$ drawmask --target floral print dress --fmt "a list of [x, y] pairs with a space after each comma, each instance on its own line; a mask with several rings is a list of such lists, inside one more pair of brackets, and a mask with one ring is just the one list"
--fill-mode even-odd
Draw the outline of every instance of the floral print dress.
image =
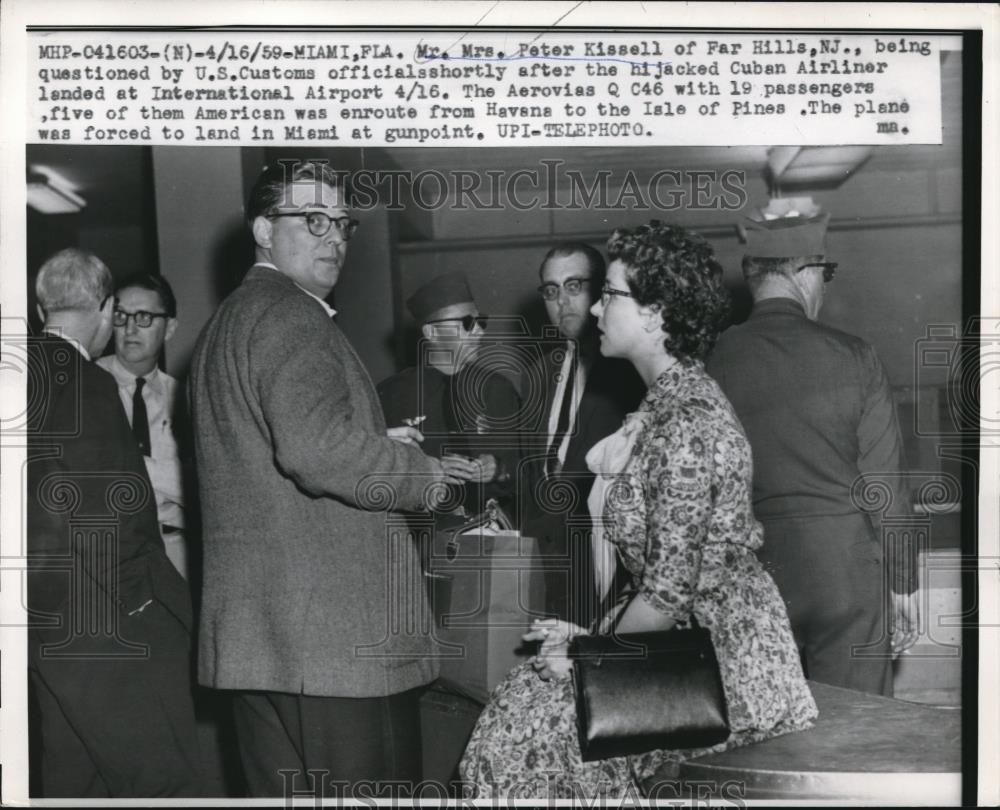
[[493, 693], [474, 730], [459, 769], [468, 793], [481, 798], [577, 798], [633, 795], [655, 773], [670, 775], [681, 761], [809, 727], [817, 712], [803, 674], [782, 598], [753, 553], [762, 543], [762, 529], [752, 514], [752, 457], [746, 437], [726, 398], [700, 364], [671, 366], [651, 387], [638, 412], [639, 432], [624, 470], [603, 501], [603, 537], [614, 545], [631, 582], [626, 594], [600, 623], [601, 632], [613, 625], [614, 615], [636, 594], [684, 627], [692, 616], [712, 634], [728, 704], [731, 734], [726, 741], [710, 748], [680, 751], [659, 751], [586, 763], [581, 760], [577, 735], [573, 683], [570, 677], [542, 681], [528, 663], [515, 668]]

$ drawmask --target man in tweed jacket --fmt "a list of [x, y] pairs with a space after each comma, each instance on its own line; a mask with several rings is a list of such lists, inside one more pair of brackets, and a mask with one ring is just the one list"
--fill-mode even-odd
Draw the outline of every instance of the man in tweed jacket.
[[218, 309], [199, 338], [190, 375], [199, 483], [204, 520], [204, 587], [200, 629], [198, 678], [203, 685], [237, 691], [234, 704], [238, 743], [251, 796], [272, 796], [312, 790], [333, 796], [329, 782], [420, 778], [418, 690], [436, 677], [430, 617], [417, 550], [405, 533], [388, 531], [387, 510], [417, 510], [444, 479], [440, 463], [419, 451], [420, 433], [412, 427], [388, 430], [368, 372], [334, 321], [325, 300], [337, 281], [356, 222], [349, 218], [344, 187], [325, 164], [281, 162], [263, 171], [249, 197], [246, 216], [256, 244], [256, 262], [241, 285]]

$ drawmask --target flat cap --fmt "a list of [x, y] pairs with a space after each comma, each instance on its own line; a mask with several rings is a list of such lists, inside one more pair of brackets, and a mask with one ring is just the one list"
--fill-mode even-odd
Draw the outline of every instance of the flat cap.
[[422, 286], [407, 300], [406, 305], [416, 321], [422, 324], [432, 319], [433, 315], [442, 309], [451, 305], [474, 302], [465, 274], [461, 272], [454, 272], [438, 276]]
[[826, 213], [812, 217], [785, 217], [761, 221], [750, 219], [744, 220], [744, 227], [748, 244], [746, 254], [760, 258], [785, 258], [826, 254], [825, 239], [830, 214]]

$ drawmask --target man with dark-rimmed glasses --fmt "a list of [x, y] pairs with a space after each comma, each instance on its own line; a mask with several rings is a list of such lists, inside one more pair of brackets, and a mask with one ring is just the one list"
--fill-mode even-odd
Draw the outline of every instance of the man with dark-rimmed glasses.
[[394, 543], [384, 512], [435, 506], [447, 482], [439, 461], [420, 452], [421, 431], [408, 425], [388, 430], [369, 374], [336, 322], [327, 299], [337, 283], [358, 224], [351, 214], [345, 179], [321, 161], [282, 160], [264, 170], [251, 191], [245, 212], [257, 259], [238, 289], [225, 299], [200, 335], [192, 363], [191, 385], [198, 477], [203, 515], [204, 575], [198, 674], [201, 684], [233, 692], [236, 734], [250, 797], [301, 795], [352, 796], [359, 782], [421, 781], [419, 693], [438, 675], [419, 557], [412, 545]]
[[817, 322], [825, 291], [837, 265], [826, 260], [825, 237], [829, 215], [747, 222], [748, 254], [743, 260], [743, 272], [755, 304], [747, 321], [724, 332], [708, 361], [708, 368], [729, 398], [746, 431], [754, 456], [754, 508], [766, 536], [760, 555], [784, 597], [809, 679], [871, 693], [892, 695], [892, 657], [915, 643], [917, 626], [915, 552], [902, 542], [883, 548], [869, 517], [851, 493], [863, 473], [880, 477], [892, 491], [892, 509], [906, 515], [911, 503], [899, 472], [905, 468], [901, 437], [888, 377], [873, 348], [863, 340]]
[[188, 578], [188, 558], [185, 540], [184, 486], [183, 467], [174, 430], [178, 384], [176, 379], [158, 367], [165, 344], [171, 339], [177, 328], [176, 298], [168, 281], [164, 277], [142, 274], [130, 277], [117, 286], [113, 320], [115, 353], [98, 359], [97, 363], [115, 378], [123, 406], [153, 485], [161, 534], [168, 556], [183, 577]]
[[[592, 446], [620, 427], [626, 414], [638, 407], [644, 388], [633, 368], [626, 361], [600, 356], [596, 327], [590, 309], [603, 288], [606, 266], [601, 252], [584, 242], [566, 242], [549, 249], [539, 266], [539, 292], [550, 324], [558, 330], [559, 343], [550, 342], [532, 376], [542, 382], [534, 392], [540, 399], [540, 421], [524, 437], [527, 462], [518, 489], [525, 494], [523, 532], [537, 538], [546, 564], [546, 610], [552, 615], [586, 627], [599, 614], [590, 548], [587, 499], [594, 477], [584, 459]], [[573, 491], [576, 498], [568, 499], [555, 493]], [[536, 410], [531, 402], [524, 403], [527, 413]]]

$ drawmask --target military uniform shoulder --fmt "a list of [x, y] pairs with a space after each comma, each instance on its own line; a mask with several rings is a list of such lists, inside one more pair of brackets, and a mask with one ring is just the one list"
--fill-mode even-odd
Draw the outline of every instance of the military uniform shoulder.
[[739, 341], [747, 331], [745, 323], [731, 325], [719, 334], [712, 352], [717, 351], [720, 347], [727, 348], [731, 345]]
[[816, 322], [810, 322], [815, 331], [819, 332], [829, 339], [838, 342], [857, 353], [861, 354], [873, 351], [872, 346], [862, 338], [827, 324]]

